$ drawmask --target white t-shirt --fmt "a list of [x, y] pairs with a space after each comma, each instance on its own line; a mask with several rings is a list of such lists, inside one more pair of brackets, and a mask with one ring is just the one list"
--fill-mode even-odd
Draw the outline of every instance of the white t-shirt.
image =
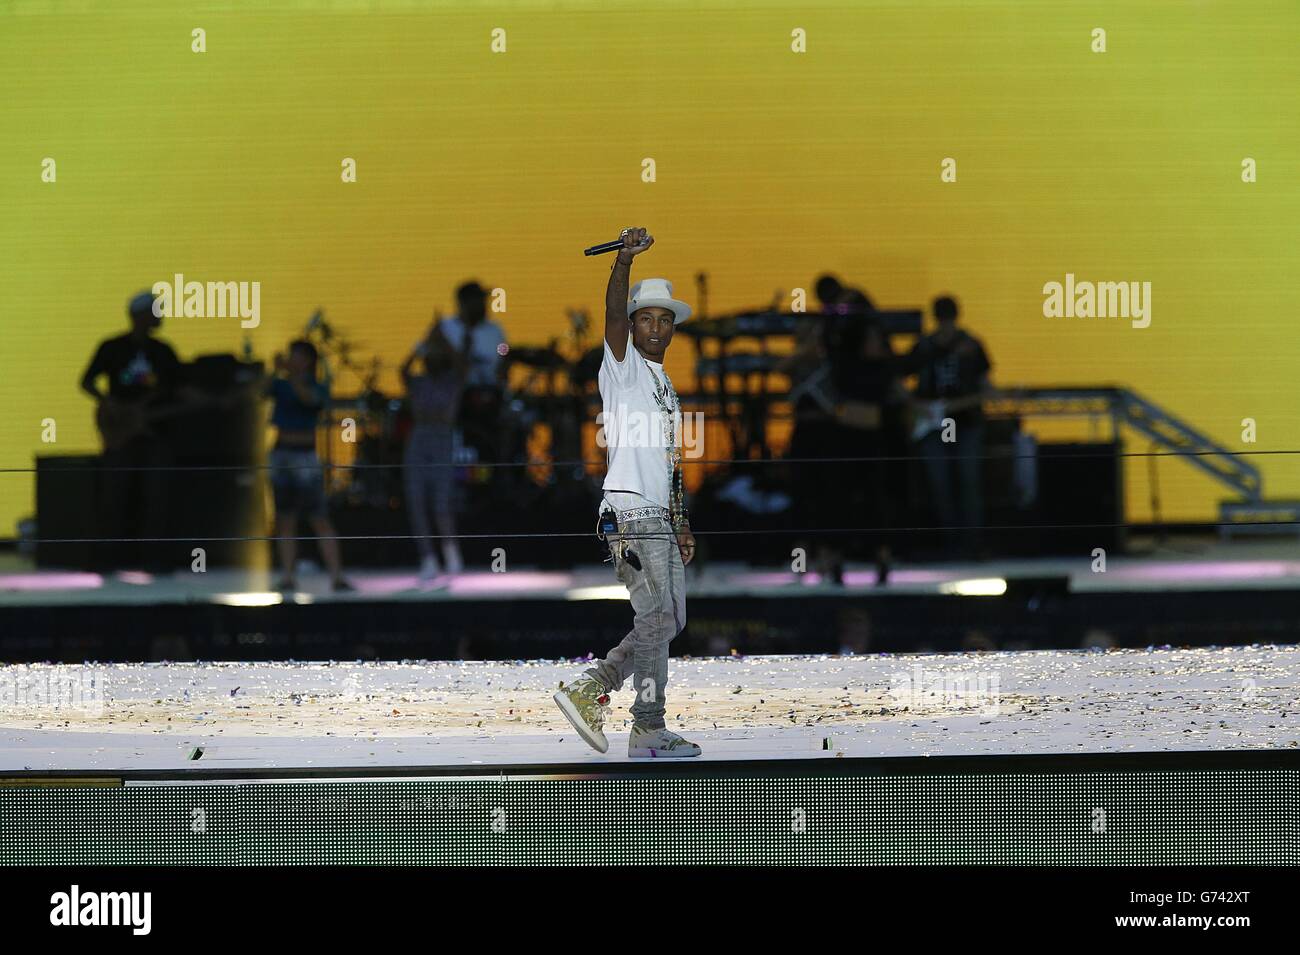
[[[505, 341], [504, 333], [500, 325], [487, 317], [473, 327], [466, 381], [467, 386], [489, 386], [497, 384], [497, 370], [502, 358], [499, 348]], [[458, 352], [463, 346], [466, 325], [457, 314], [442, 321], [443, 332], [450, 346]]]
[[646, 504], [669, 508], [673, 466], [671, 450], [680, 445], [681, 414], [679, 401], [662, 364], [649, 361], [636, 350], [629, 332], [623, 362], [618, 362], [606, 341], [598, 381], [603, 406], [601, 422], [607, 452], [607, 473], [603, 483], [604, 490], [632, 492], [645, 499]]

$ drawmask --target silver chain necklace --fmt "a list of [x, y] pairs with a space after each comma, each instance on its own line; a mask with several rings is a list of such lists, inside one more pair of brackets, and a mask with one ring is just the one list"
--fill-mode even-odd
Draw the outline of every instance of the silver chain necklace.
[[674, 389], [665, 369], [662, 382], [649, 361], [643, 358], [655, 382], [654, 395], [656, 403], [660, 409], [663, 420], [663, 431], [666, 437], [667, 457], [667, 466], [671, 477], [679, 461], [679, 452], [676, 445], [675, 413], [680, 406]]

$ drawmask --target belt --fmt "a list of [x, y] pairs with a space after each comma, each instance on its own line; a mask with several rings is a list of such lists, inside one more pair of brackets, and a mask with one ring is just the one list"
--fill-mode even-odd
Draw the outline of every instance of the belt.
[[619, 523], [635, 520], [661, 518], [671, 521], [671, 513], [668, 508], [652, 505], [641, 506], [624, 509], [619, 509], [607, 500], [602, 500], [600, 511], [604, 513], [608, 511], [613, 511]]
[[615, 512], [617, 520], [621, 524], [629, 521], [653, 518], [661, 518], [665, 520], [670, 520], [670, 512], [667, 508], [656, 506], [647, 506], [631, 508], [621, 511], [609, 505]]

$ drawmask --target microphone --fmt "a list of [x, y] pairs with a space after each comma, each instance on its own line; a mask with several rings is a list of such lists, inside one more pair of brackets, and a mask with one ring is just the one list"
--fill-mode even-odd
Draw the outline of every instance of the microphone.
[[617, 251], [623, 247], [623, 237], [627, 234], [628, 230], [624, 229], [620, 234], [618, 239], [611, 242], [602, 243], [588, 248], [584, 250], [584, 256], [592, 256]]
[[617, 240], [596, 245], [588, 248], [584, 250], [584, 256], [592, 256], [616, 251], [622, 248], [624, 244], [622, 238]]

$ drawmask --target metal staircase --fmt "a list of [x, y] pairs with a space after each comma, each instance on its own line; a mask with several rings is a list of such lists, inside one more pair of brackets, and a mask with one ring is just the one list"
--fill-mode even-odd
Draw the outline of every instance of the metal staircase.
[[1028, 415], [1105, 416], [1111, 420], [1112, 431], [1118, 435], [1122, 426], [1139, 433], [1163, 449], [1171, 451], [1233, 492], [1238, 498], [1219, 503], [1220, 535], [1226, 537], [1236, 534], [1300, 534], [1300, 501], [1264, 500], [1261, 473], [1243, 454], [1232, 452], [1156, 404], [1127, 388], [1063, 388], [1028, 388], [1000, 390], [985, 406], [993, 413]]

